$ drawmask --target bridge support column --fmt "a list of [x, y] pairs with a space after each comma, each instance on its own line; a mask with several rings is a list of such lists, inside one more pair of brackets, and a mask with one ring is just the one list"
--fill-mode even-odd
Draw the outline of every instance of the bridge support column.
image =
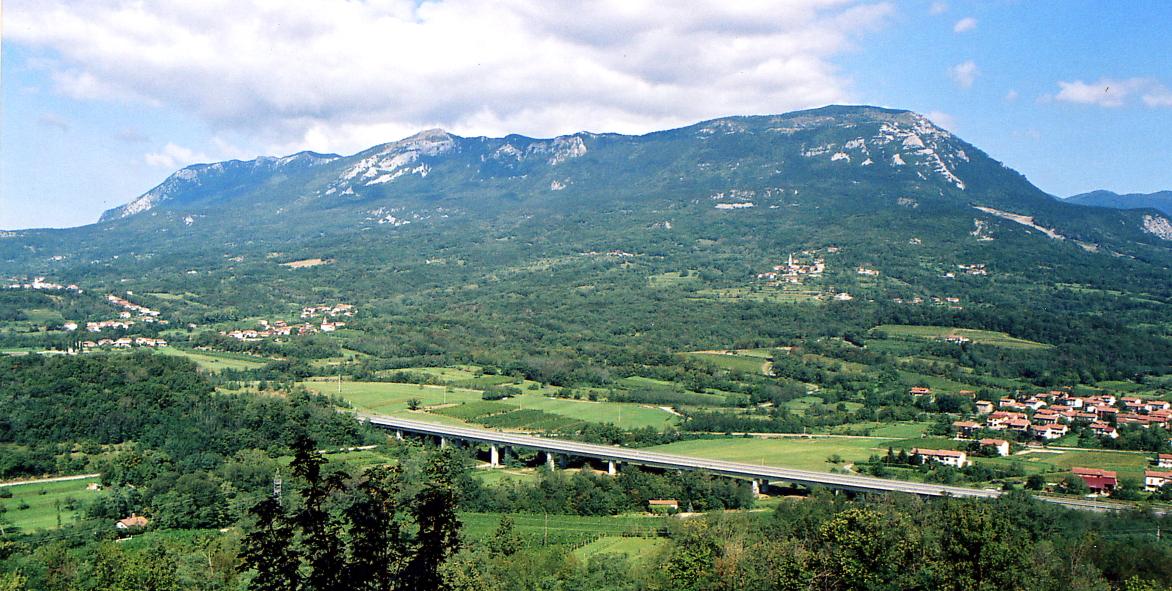
[[760, 496], [761, 492], [761, 488], [760, 484], [758, 480], [754, 479], [751, 483], [752, 490], [754, 497]]
[[440, 448], [442, 449], [447, 447], [448, 443], [448, 441], [446, 437], [441, 436], [440, 439]]
[[547, 468], [552, 471], [556, 468], [556, 462], [555, 455], [551, 452], [548, 451], [544, 452], [546, 464]]
[[395, 437], [397, 441], [403, 441], [404, 438], [403, 433], [401, 430], [396, 430], [395, 433]]
[[613, 476], [617, 475], [618, 469], [618, 463], [612, 460], [608, 460], [608, 475]]
[[493, 469], [500, 466], [500, 451], [498, 445], [490, 445], [490, 465]]

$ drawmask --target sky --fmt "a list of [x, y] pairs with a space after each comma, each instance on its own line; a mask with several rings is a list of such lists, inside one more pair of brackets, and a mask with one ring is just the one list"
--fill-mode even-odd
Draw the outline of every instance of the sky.
[[918, 111], [1023, 174], [1044, 191], [1063, 196], [1101, 188], [1122, 192], [1172, 190], [1172, 43], [1165, 31], [1172, 20], [1172, 2], [897, 0], [692, 0], [681, 2], [522, 0], [6, 0], [3, 5], [0, 67], [0, 228], [63, 227], [93, 223], [103, 210], [127, 203], [186, 165], [308, 150], [348, 154], [437, 126], [459, 135], [550, 137], [577, 131], [643, 133], [728, 115], [769, 114], [833, 104], [869, 104]]

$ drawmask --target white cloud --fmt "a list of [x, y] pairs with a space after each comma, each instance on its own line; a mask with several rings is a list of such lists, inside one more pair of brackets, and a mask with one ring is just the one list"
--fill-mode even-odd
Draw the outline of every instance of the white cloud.
[[978, 23], [977, 19], [970, 17], [966, 17], [957, 21], [954, 26], [954, 32], [959, 33], [970, 31], [976, 28]]
[[69, 131], [71, 127], [70, 122], [56, 113], [49, 112], [40, 113], [36, 123], [46, 127], [52, 127], [64, 132]]
[[971, 88], [976, 78], [979, 74], [979, 69], [973, 60], [969, 60], [954, 66], [949, 69], [949, 75], [956, 84], [965, 89]]
[[1015, 89], [1011, 89], [1005, 94], [1004, 100], [1008, 102], [1015, 102], [1019, 97], [1019, 93]]
[[75, 2], [68, 0], [9, 0], [6, 4], [5, 42], [44, 52], [58, 91], [76, 99], [134, 101], [174, 108], [205, 121], [216, 136], [247, 137], [259, 147], [348, 152], [437, 125], [465, 135], [517, 133], [546, 136], [581, 130], [643, 132], [728, 114], [772, 113], [851, 100], [850, 83], [832, 63], [866, 32], [883, 25], [894, 9], [888, 3], [865, 0], [805, 0], [737, 2], [698, 0], [683, 11], [668, 5], [609, 0], [591, 3], [537, 0], [357, 0], [346, 2], [282, 2], [278, 0], [158, 0], [150, 2]]
[[1144, 94], [1142, 99], [1145, 104], [1150, 107], [1172, 107], [1172, 91], [1161, 85], [1157, 85]]
[[127, 127], [118, 132], [115, 137], [121, 141], [130, 144], [145, 143], [150, 141], [150, 138], [138, 129], [133, 127]]
[[930, 6], [929, 10], [930, 14], [935, 15], [942, 14], [948, 10], [948, 6], [947, 3], [940, 1], [934, 1]]
[[1134, 77], [1125, 79], [1101, 78], [1094, 82], [1088, 83], [1078, 80], [1072, 82], [1058, 81], [1059, 91], [1053, 98], [1059, 101], [1113, 108], [1123, 106], [1129, 103], [1133, 97], [1139, 96], [1144, 104], [1150, 107], [1172, 107], [1172, 92], [1157, 81], [1150, 78]]
[[146, 164], [170, 170], [174, 170], [192, 164], [209, 162], [213, 160], [206, 155], [173, 143], [167, 143], [160, 151], [144, 154], [144, 160]]
[[955, 133], [956, 129], [956, 121], [954, 117], [947, 113], [939, 111], [930, 111], [924, 114], [927, 118], [938, 126], [951, 132]]

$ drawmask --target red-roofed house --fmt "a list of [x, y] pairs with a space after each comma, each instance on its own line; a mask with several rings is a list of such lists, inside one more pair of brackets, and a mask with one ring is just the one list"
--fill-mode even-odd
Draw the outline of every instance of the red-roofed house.
[[1172, 454], [1159, 454], [1157, 458], [1157, 466], [1161, 468], [1172, 468]]
[[912, 387], [909, 392], [913, 397], [930, 396], [932, 395], [932, 389], [925, 387]]
[[117, 521], [115, 525], [117, 529], [125, 530], [135, 528], [141, 528], [145, 527], [149, 524], [149, 520], [146, 517], [137, 515], [133, 513], [128, 517]]
[[984, 448], [986, 447], [995, 449], [999, 456], [1008, 456], [1010, 452], [1010, 445], [1008, 441], [999, 439], [980, 439], [979, 444]]
[[1081, 478], [1093, 492], [1100, 493], [1106, 493], [1112, 491], [1117, 485], [1117, 473], [1113, 471], [1087, 468], [1076, 468], [1071, 469], [1073, 473]]
[[970, 421], [957, 421], [952, 424], [954, 429], [956, 429], [958, 438], [965, 437], [970, 437], [983, 426], [978, 423]]
[[1090, 427], [1093, 433], [1098, 436], [1104, 437], [1108, 437], [1112, 439], [1117, 439], [1119, 435], [1116, 429], [1107, 423], [1099, 422], [1095, 422], [1090, 425]]
[[1059, 439], [1067, 434], [1069, 428], [1064, 424], [1042, 424], [1042, 425], [1033, 425], [1032, 430], [1035, 436], [1044, 440], [1052, 440]]
[[1172, 472], [1163, 472], [1148, 470], [1145, 473], [1145, 490], [1152, 492], [1156, 491], [1167, 484], [1172, 482]]
[[1099, 418], [1104, 420], [1112, 416], [1116, 416], [1120, 410], [1114, 407], [1101, 405], [1093, 407], [1090, 411], [1096, 414]]
[[970, 463], [967, 458], [967, 453], [961, 451], [947, 450], [913, 449], [911, 453], [914, 456], [918, 456], [924, 463], [931, 461], [950, 466], [961, 468], [966, 466]]
[[994, 405], [992, 402], [988, 401], [981, 400], [976, 402], [975, 405], [976, 411], [980, 414], [987, 414], [992, 413], [994, 409]]

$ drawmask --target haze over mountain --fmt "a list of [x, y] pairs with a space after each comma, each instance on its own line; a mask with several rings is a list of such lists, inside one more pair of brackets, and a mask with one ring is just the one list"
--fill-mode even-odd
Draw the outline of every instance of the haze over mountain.
[[1083, 205], [1121, 209], [1139, 209], [1148, 208], [1158, 210], [1166, 214], [1172, 214], [1172, 191], [1160, 191], [1146, 194], [1140, 193], [1120, 194], [1105, 190], [1098, 190], [1075, 195], [1065, 198], [1066, 201]]

